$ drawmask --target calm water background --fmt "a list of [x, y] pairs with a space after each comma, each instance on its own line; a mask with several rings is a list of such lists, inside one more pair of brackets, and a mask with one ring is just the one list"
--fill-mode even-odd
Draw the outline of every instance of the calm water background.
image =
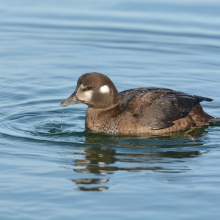
[[73, 92], [78, 76], [86, 72], [98, 71], [109, 76], [120, 91], [131, 88], [147, 86], [156, 86], [172, 88], [192, 94], [210, 97], [214, 99], [213, 103], [203, 102], [204, 109], [213, 116], [220, 116], [220, 1], [209, 0], [171, 1], [113, 0], [109, 1], [95, 0], [54, 1], [0, 0], [0, 81], [1, 85], [0, 106], [0, 141], [0, 219], [118, 219], [220, 219], [220, 126], [203, 127], [188, 135], [181, 133], [161, 137], [137, 136], [109, 136], [85, 132], [84, 121], [86, 106], [79, 105], [62, 108], [58, 104]]

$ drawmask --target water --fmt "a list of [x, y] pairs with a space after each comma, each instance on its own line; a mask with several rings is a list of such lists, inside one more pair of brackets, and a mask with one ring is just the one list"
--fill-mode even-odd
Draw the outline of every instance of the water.
[[220, 48], [220, 3], [216, 1], [171, 1], [143, 1], [139, 0], [87, 1], [25, 1], [0, 1], [0, 80], [1, 84], [0, 165], [0, 219], [158, 219], [220, 219], [220, 205], [220, 159], [219, 126], [202, 127], [187, 135], [182, 132], [159, 137], [146, 135], [138, 136], [110, 136], [85, 132], [84, 121], [86, 106], [79, 105], [62, 108], [58, 104], [71, 94], [80, 75], [86, 72], [96, 71], [108, 75], [116, 85], [119, 91], [136, 87], [153, 86], [166, 87], [197, 95], [205, 96], [215, 99], [212, 103], [204, 102], [203, 107], [211, 115], [220, 117], [220, 100], [219, 96], [220, 68], [219, 58]]

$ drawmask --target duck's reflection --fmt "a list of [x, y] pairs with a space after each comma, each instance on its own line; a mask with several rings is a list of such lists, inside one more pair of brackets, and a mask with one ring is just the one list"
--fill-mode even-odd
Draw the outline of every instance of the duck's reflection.
[[[100, 184], [108, 182], [108, 179], [97, 179], [93, 178], [95, 179], [72, 179], [72, 181], [78, 184], [82, 185], [86, 184], [84, 185], [90, 184], [94, 185], [95, 184]], [[101, 187], [88, 187], [82, 186], [77, 188], [80, 190], [85, 191], [102, 191], [107, 189], [110, 188], [105, 186]]]
[[[77, 152], [77, 157], [82, 157], [82, 159], [76, 159], [74, 162], [74, 172], [81, 173], [80, 176], [85, 176], [85, 178], [76, 179], [72, 179], [73, 182], [77, 184], [79, 190], [88, 191], [102, 191], [108, 189], [107, 183], [110, 179], [111, 175], [118, 171], [131, 171], [136, 172], [145, 171], [179, 173], [188, 171], [187, 166], [184, 166], [176, 168], [175, 163], [180, 162], [184, 162], [191, 157], [196, 157], [202, 154], [198, 148], [204, 143], [205, 129], [204, 127], [187, 134], [183, 132], [176, 133], [169, 136], [163, 136], [150, 138], [146, 136], [134, 136], [130, 137], [114, 136], [109, 136], [93, 134], [87, 136], [85, 141], [87, 145], [84, 152]], [[174, 164], [173, 168], [167, 168], [167, 164]]]

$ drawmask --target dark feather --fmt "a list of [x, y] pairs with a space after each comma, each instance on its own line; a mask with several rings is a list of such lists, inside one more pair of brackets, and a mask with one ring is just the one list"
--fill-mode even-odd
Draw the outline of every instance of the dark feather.
[[191, 95], [181, 92], [163, 88], [153, 88], [142, 88], [127, 90], [119, 93], [119, 99], [121, 103], [121, 108], [123, 112], [123, 110], [130, 111], [142, 126], [150, 126], [151, 129], [154, 130], [167, 128], [174, 125], [174, 121], [182, 118], [186, 117], [193, 108], [197, 104], [202, 101], [212, 101], [212, 99], [204, 97]]

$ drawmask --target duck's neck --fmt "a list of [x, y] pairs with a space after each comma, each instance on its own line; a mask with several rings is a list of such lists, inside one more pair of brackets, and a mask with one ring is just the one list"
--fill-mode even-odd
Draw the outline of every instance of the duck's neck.
[[94, 131], [101, 132], [107, 132], [107, 131], [113, 122], [113, 116], [115, 116], [119, 110], [120, 108], [118, 104], [115, 105], [110, 107], [111, 108], [101, 109], [97, 109], [90, 107], [88, 107], [86, 114], [85, 124], [86, 128], [88, 128]]

